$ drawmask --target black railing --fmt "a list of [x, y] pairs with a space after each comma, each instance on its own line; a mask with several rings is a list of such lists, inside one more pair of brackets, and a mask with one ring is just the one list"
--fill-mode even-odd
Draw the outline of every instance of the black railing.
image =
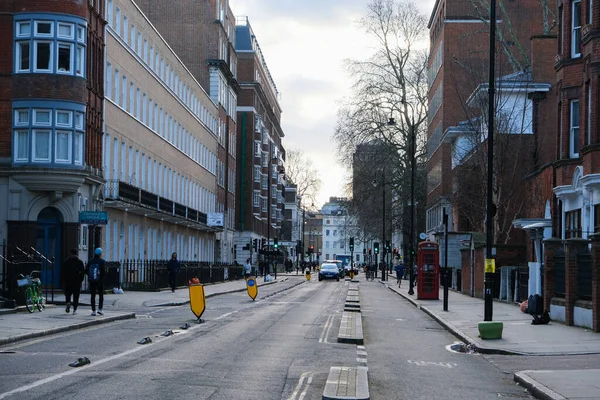
[[[107, 272], [104, 283], [105, 289], [120, 288], [127, 290], [155, 291], [169, 287], [169, 273], [167, 269], [168, 260], [137, 260], [132, 259], [121, 262], [106, 262]], [[231, 280], [243, 279], [243, 266], [223, 263], [197, 262], [180, 261], [181, 268], [176, 278], [176, 286], [186, 286], [191, 279], [197, 277], [202, 284], [221, 282]], [[82, 289], [87, 290], [87, 279]]]
[[207, 214], [200, 211], [160, 196], [156, 194], [119, 180], [109, 180], [106, 184], [105, 194], [107, 199], [116, 199], [130, 203], [137, 204], [149, 208], [158, 210], [168, 214], [171, 216], [175, 216], [203, 224], [207, 224]]
[[564, 298], [566, 293], [565, 286], [565, 278], [566, 280], [565, 271], [565, 257], [564, 253], [562, 254], [555, 255], [554, 260], [554, 296], [557, 297]]
[[582, 254], [578, 254], [578, 257], [577, 261], [578, 265], [577, 270], [577, 288], [578, 298], [584, 300], [591, 300], [592, 296], [592, 259], [591, 254], [587, 253]]

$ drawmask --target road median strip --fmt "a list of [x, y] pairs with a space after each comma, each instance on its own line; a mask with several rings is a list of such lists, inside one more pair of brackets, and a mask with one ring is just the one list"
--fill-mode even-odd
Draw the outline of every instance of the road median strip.
[[331, 367], [323, 393], [322, 399], [327, 400], [342, 400], [346, 399], [365, 400], [369, 400], [368, 376], [367, 378], [368, 371], [367, 367], [338, 367]]

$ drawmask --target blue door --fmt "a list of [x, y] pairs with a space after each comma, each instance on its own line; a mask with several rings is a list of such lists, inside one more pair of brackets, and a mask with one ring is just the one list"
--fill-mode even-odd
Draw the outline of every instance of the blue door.
[[61, 217], [58, 210], [51, 207], [47, 207], [40, 212], [37, 222], [38, 226], [37, 228], [36, 247], [37, 252], [36, 256], [39, 257], [42, 265], [41, 276], [42, 284], [56, 287], [60, 287], [60, 270], [61, 256], [60, 252], [61, 246]]

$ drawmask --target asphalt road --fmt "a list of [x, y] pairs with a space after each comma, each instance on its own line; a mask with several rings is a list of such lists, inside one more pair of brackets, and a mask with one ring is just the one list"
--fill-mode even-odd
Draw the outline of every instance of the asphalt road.
[[[321, 399], [330, 366], [368, 365], [371, 399], [472, 399], [531, 398], [512, 381], [512, 376], [482, 356], [449, 352], [445, 347], [457, 341], [429, 317], [376, 282], [361, 282], [360, 290], [365, 346], [336, 343], [348, 282], [327, 281], [297, 284], [304, 278], [300, 276], [279, 284], [262, 287], [254, 303], [244, 292], [207, 298], [204, 324], [196, 324], [188, 306], [156, 308], [146, 308], [137, 318], [11, 345], [0, 348], [0, 399], [58, 399], [71, 398], [104, 399], [254, 399]], [[92, 361], [88, 366], [73, 369], [67, 365], [83, 355]], [[149, 336], [153, 342], [144, 346], [135, 342]], [[178, 329], [186, 321], [193, 326], [187, 330]], [[167, 337], [160, 336], [168, 329], [176, 333]]]

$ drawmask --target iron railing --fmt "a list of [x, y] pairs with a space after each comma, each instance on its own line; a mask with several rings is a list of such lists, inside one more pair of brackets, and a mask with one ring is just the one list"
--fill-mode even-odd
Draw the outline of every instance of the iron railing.
[[577, 271], [577, 290], [578, 298], [582, 300], [592, 300], [592, 259], [591, 254], [587, 253], [583, 253], [578, 255], [577, 264], [578, 264]]
[[556, 254], [554, 257], [554, 267], [553, 271], [554, 285], [554, 297], [565, 298], [566, 289], [565, 280], [566, 282], [565, 267], [565, 257], [564, 253], [560, 254]]

